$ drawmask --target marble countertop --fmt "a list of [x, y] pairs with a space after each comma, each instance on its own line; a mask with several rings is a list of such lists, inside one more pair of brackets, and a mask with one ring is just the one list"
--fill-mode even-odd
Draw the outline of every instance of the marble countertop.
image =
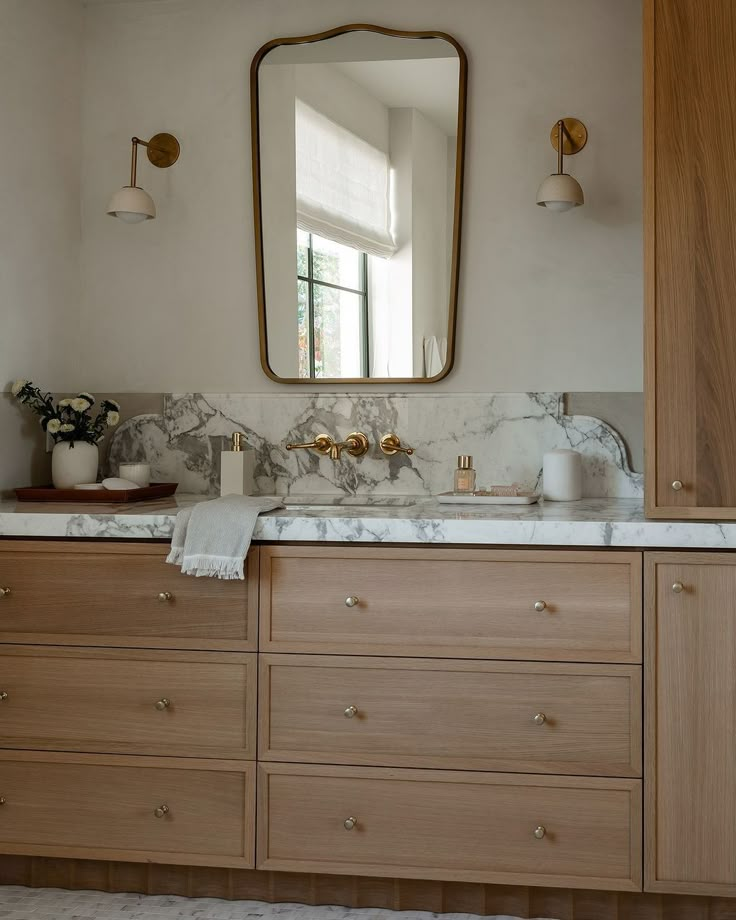
[[[573, 503], [544, 503], [528, 506], [471, 506], [441, 505], [431, 499], [411, 499], [411, 504], [395, 504], [397, 498], [387, 498], [385, 504], [346, 504], [312, 507], [303, 503], [269, 512], [259, 518], [253, 538], [259, 541], [371, 542], [507, 545], [589, 546], [736, 549], [736, 523], [646, 521], [640, 499], [589, 499]], [[207, 500], [207, 496], [183, 495], [171, 499], [128, 505], [88, 505], [0, 502], [0, 537], [96, 538], [115, 539], [170, 539], [177, 510]]]

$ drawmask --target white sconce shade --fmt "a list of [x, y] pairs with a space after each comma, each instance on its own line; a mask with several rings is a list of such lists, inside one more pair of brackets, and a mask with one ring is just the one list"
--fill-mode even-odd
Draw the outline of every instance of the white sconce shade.
[[584, 204], [584, 195], [581, 185], [571, 176], [564, 171], [564, 155], [574, 155], [584, 148], [587, 142], [587, 129], [583, 123], [576, 118], [568, 117], [556, 122], [550, 134], [550, 140], [557, 153], [557, 172], [545, 178], [540, 185], [537, 192], [537, 204], [555, 212], [564, 212]]
[[156, 212], [155, 203], [149, 194], [142, 188], [135, 186], [125, 186], [113, 194], [107, 210], [108, 215], [120, 218], [127, 223], [136, 223], [155, 218]]
[[149, 162], [159, 168], [168, 168], [178, 160], [180, 149], [179, 141], [173, 136], [167, 133], [160, 133], [153, 136], [148, 142], [136, 137], [132, 137], [130, 183], [112, 195], [106, 214], [117, 217], [129, 224], [138, 223], [156, 218], [156, 208], [152, 197], [143, 189], [137, 186], [137, 154], [139, 145], [145, 145]]
[[537, 192], [537, 204], [553, 211], [562, 212], [584, 204], [584, 194], [581, 186], [573, 177], [567, 174], [552, 174], [544, 179]]

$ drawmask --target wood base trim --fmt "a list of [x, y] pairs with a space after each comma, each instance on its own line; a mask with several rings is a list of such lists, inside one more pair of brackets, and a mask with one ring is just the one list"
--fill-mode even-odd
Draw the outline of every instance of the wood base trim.
[[442, 912], [464, 912], [482, 915], [504, 914], [520, 918], [553, 917], [557, 920], [732, 920], [736, 915], [736, 899], [678, 895], [537, 888], [434, 881], [271, 872], [250, 870], [3, 855], [0, 859], [0, 884], [84, 890], [119, 891], [200, 897], [322, 904]]

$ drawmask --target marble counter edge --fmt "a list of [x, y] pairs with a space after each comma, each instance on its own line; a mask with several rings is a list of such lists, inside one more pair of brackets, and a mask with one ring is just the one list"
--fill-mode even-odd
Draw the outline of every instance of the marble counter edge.
[[[580, 508], [539, 508], [515, 514], [508, 511], [448, 511], [431, 504], [400, 508], [281, 509], [259, 517], [253, 539], [264, 542], [329, 542], [563, 546], [635, 548], [726, 549], [736, 548], [736, 524], [646, 521], [639, 502], [630, 500], [593, 500], [581, 503]], [[27, 510], [12, 503], [0, 503], [0, 538], [75, 538], [131, 540], [170, 540], [177, 510], [207, 499], [182, 496], [175, 506], [142, 509], [68, 510]]]

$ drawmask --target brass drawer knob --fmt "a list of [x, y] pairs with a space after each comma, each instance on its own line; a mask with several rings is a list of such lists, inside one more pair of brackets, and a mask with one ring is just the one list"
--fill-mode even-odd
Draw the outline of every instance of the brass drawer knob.
[[4, 796], [0, 796], [0, 806], [6, 804], [6, 800]]
[[672, 486], [671, 486], [674, 491], [680, 491], [683, 489], [683, 485], [682, 481], [678, 480], [676, 480], [672, 482]]
[[345, 605], [350, 608], [357, 606], [359, 603], [359, 597], [352, 595], [345, 598]]
[[535, 611], [540, 612], [544, 611], [547, 607], [546, 601], [541, 600], [535, 601], [534, 607]]
[[163, 603], [171, 601], [173, 599], [173, 595], [167, 591], [163, 591], [165, 592], [160, 592], [157, 596], [158, 601]]
[[538, 725], [542, 725], [546, 723], [547, 718], [544, 712], [540, 712], [534, 715], [533, 720], [534, 724]]
[[0, 691], [0, 702], [8, 699], [8, 693], [5, 691]]
[[672, 591], [678, 594], [684, 592], [684, 586], [682, 582], [678, 581], [672, 584]]
[[354, 718], [358, 713], [358, 709], [353, 705], [349, 705], [344, 711], [344, 716], [349, 719]]
[[156, 818], [162, 818], [166, 816], [169, 812], [169, 808], [165, 803], [155, 809], [154, 814]]
[[346, 830], [351, 830], [355, 828], [357, 824], [357, 818], [353, 816], [349, 816], [343, 823], [343, 825]]
[[4, 587], [0, 587], [0, 598], [9, 596], [11, 593], [11, 588], [6, 586]]
[[166, 698], [162, 698], [155, 703], [155, 709], [159, 711], [164, 711], [168, 709], [171, 705], [170, 700]]
[[534, 837], [537, 839], [541, 839], [545, 837], [546, 833], [546, 828], [540, 825], [535, 828], [534, 833]]

